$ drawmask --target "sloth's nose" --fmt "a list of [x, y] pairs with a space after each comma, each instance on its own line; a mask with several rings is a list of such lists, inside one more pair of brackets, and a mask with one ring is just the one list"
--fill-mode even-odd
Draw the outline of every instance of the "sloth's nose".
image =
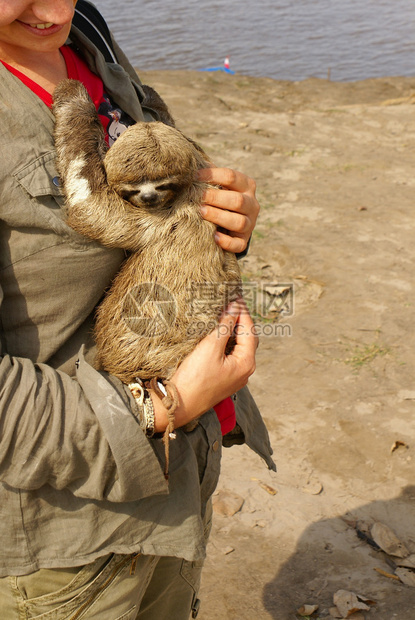
[[149, 191], [142, 191], [140, 194], [140, 198], [142, 202], [150, 205], [155, 203], [158, 199], [158, 193], [155, 191], [147, 190]]

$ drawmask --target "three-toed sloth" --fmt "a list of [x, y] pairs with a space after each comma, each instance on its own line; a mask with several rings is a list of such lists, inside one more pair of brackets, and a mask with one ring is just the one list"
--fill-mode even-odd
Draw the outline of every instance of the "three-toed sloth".
[[98, 367], [129, 383], [137, 377], [146, 380], [154, 378], [169, 379], [182, 361], [203, 337], [214, 329], [224, 308], [241, 295], [240, 273], [235, 255], [222, 250], [214, 240], [215, 226], [200, 216], [201, 197], [206, 185], [196, 179], [197, 170], [209, 166], [208, 158], [197, 145], [172, 126], [173, 122], [158, 95], [150, 89], [147, 93], [165, 122], [139, 122], [125, 130], [110, 148], [106, 146], [103, 129], [94, 105], [83, 85], [76, 80], [63, 80], [54, 92], [55, 138], [58, 171], [65, 193], [67, 222], [76, 231], [108, 247], [122, 248], [129, 254], [97, 311], [95, 331]]

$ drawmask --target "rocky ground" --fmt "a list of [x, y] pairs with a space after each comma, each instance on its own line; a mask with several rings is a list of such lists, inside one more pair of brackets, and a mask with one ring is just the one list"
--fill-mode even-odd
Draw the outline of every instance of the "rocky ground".
[[[203, 146], [217, 164], [241, 169], [256, 179], [262, 208], [249, 255], [243, 262], [243, 274], [252, 308], [261, 329], [257, 371], [249, 384], [268, 425], [279, 473], [269, 472], [257, 456], [243, 446], [225, 450], [212, 536], [202, 586], [200, 620], [295, 620], [303, 604], [318, 606], [311, 618], [333, 617], [338, 590], [350, 591], [367, 598], [366, 607], [350, 616], [354, 620], [415, 620], [415, 587], [408, 585], [415, 574], [397, 569], [398, 557], [373, 546], [377, 522], [390, 527], [407, 550], [400, 555], [415, 554], [415, 402], [414, 273], [415, 106], [415, 78], [386, 78], [353, 83], [338, 83], [314, 79], [296, 83], [218, 73], [176, 72], [142, 73], [143, 80], [156, 88], [168, 102], [180, 128]], [[351, 610], [338, 601], [337, 618], [347, 617]], [[313, 607], [302, 611], [307, 618]]]

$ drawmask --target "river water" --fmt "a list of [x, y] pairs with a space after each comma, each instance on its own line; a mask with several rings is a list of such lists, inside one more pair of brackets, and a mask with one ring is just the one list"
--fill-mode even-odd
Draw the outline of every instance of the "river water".
[[329, 70], [331, 79], [341, 81], [396, 75], [415, 75], [415, 0], [257, 0], [248, 2], [244, 0], [143, 0], [94, 0], [96, 4], [106, 18], [117, 40], [136, 68], [144, 70], [161, 69], [199, 69], [222, 66], [225, 57], [229, 57], [231, 69], [242, 74], [292, 80], [300, 80], [312, 76], [327, 78]]

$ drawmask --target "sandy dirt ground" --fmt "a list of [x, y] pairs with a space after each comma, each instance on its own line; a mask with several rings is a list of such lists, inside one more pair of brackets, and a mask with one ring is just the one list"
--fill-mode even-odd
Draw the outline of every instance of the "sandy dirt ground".
[[[319, 605], [312, 618], [329, 618], [334, 596], [339, 590], [352, 591], [371, 600], [370, 608], [350, 616], [354, 620], [415, 620], [415, 588], [396, 578], [396, 560], [357, 535], [359, 531], [371, 538], [375, 522], [389, 526], [407, 549], [407, 554], [415, 554], [415, 409], [414, 274], [415, 106], [415, 78], [390, 78], [343, 84], [314, 79], [296, 83], [214, 73], [152, 72], [141, 76], [166, 98], [181, 130], [198, 141], [217, 164], [240, 169], [256, 178], [262, 208], [249, 255], [242, 263], [243, 274], [261, 330], [257, 370], [249, 384], [268, 426], [279, 473], [269, 472], [261, 460], [244, 446], [224, 450], [223, 467], [219, 488], [222, 510], [217, 510], [202, 584], [200, 620], [295, 620], [302, 604]], [[236, 494], [240, 509], [229, 517]]]

